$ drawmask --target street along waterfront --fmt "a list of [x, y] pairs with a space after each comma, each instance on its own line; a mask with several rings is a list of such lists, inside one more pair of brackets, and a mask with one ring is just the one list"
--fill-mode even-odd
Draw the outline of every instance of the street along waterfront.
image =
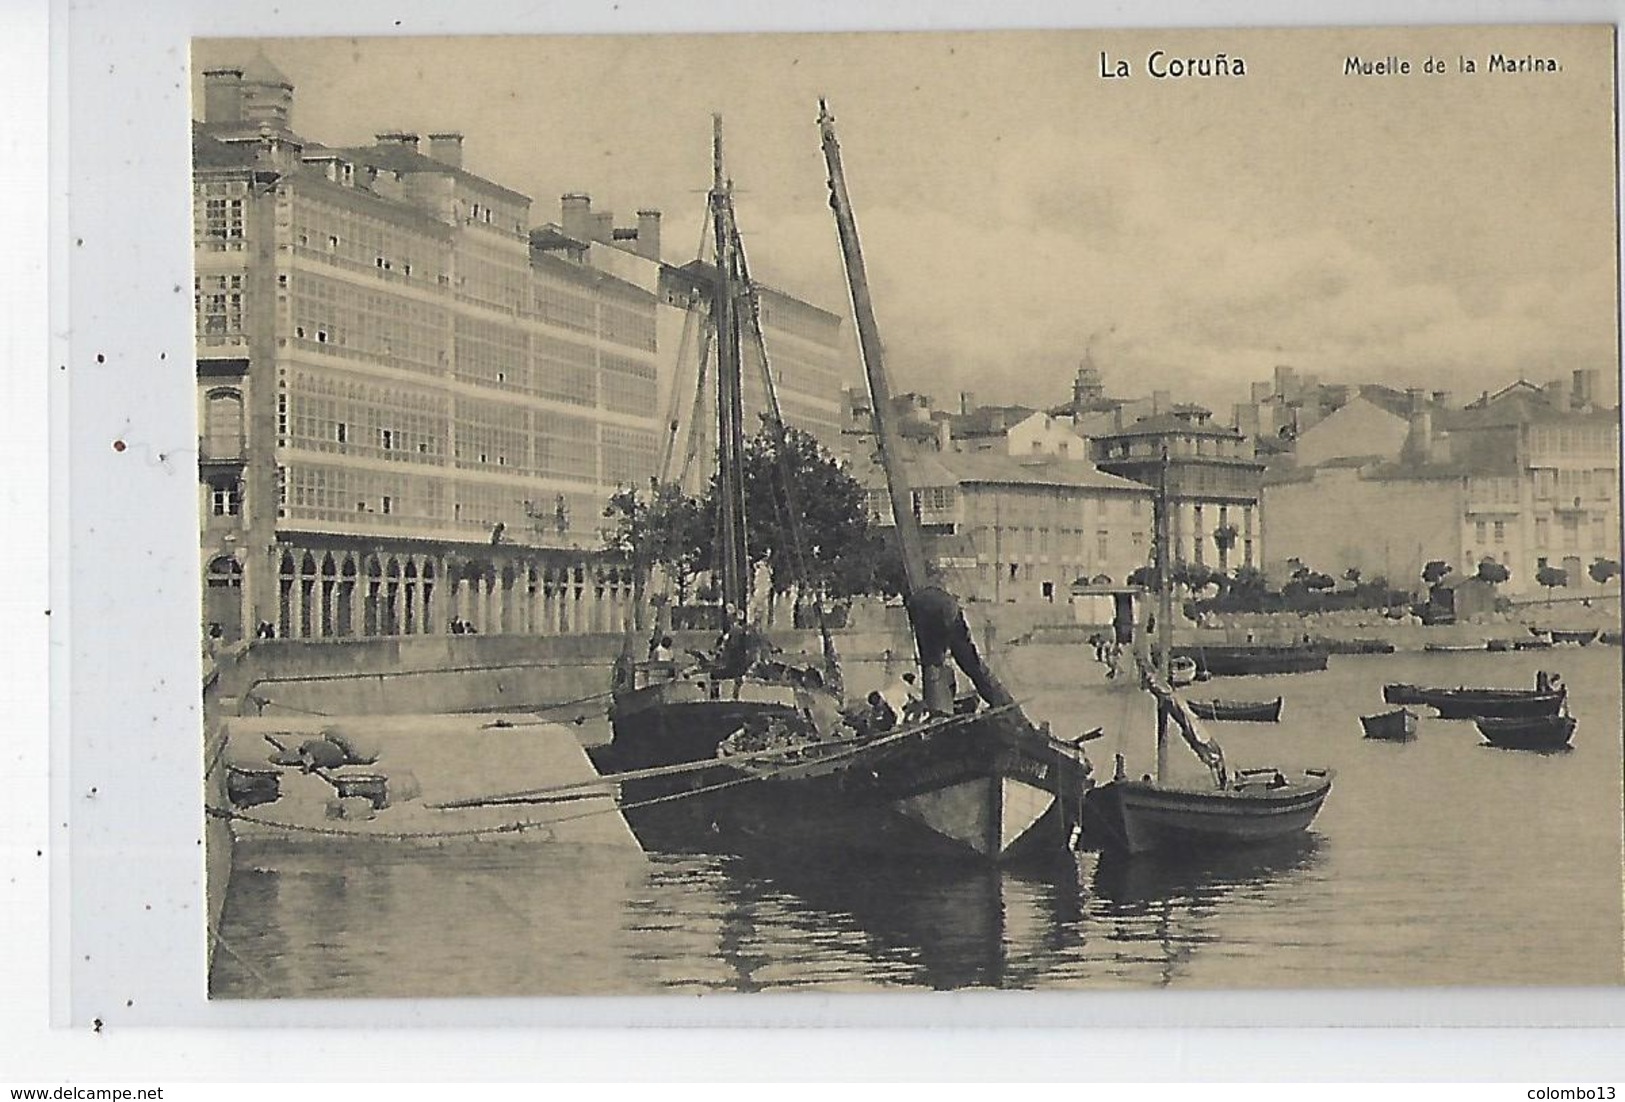
[[[1325, 672], [1223, 681], [1224, 696], [1286, 699], [1280, 724], [1225, 724], [1221, 737], [1235, 766], [1289, 756], [1336, 769], [1337, 789], [1305, 838], [1185, 866], [1156, 859], [1117, 863], [1084, 853], [1075, 868], [1051, 875], [862, 865], [762, 864], [706, 855], [652, 856], [642, 865], [587, 847], [497, 845], [470, 853], [400, 853], [358, 862], [339, 854], [307, 853], [264, 870], [239, 857], [226, 904], [211, 988], [221, 997], [523, 995], [717, 990], [958, 988], [1277, 987], [1621, 983], [1622, 972], [1620, 650], [1595, 645], [1534, 652], [1334, 656]], [[1547, 755], [1488, 748], [1471, 722], [1423, 718], [1417, 740], [1399, 745], [1363, 739], [1358, 716], [1381, 710], [1384, 682], [1528, 687], [1539, 669], [1562, 675], [1578, 725], [1571, 751]], [[1067, 734], [1102, 725], [1106, 736], [1087, 745], [1100, 772], [1122, 751], [1132, 774], [1148, 770], [1151, 708], [1145, 693], [1107, 686], [1087, 647], [1034, 645], [1007, 648], [999, 657], [1031, 714]]]

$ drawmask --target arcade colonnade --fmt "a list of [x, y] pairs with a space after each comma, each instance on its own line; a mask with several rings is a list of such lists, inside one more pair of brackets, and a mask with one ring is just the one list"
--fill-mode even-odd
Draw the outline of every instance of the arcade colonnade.
[[271, 621], [278, 638], [314, 639], [446, 634], [457, 620], [481, 634], [557, 635], [624, 631], [634, 612], [632, 573], [624, 564], [571, 557], [564, 553], [502, 548], [488, 555], [426, 551], [278, 546], [272, 549], [270, 566], [275, 578], [271, 614], [253, 611], [241, 564], [226, 555], [207, 565], [207, 617], [221, 625], [227, 640], [252, 635], [260, 621]]

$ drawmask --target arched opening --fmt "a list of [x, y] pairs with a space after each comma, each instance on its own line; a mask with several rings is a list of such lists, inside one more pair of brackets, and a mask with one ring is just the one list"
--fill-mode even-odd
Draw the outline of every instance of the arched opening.
[[299, 598], [298, 633], [301, 638], [311, 638], [315, 633], [314, 627], [319, 615], [315, 607], [317, 592], [317, 569], [314, 556], [308, 552], [302, 556], [299, 586]]
[[281, 638], [287, 638], [294, 634], [296, 622], [296, 587], [298, 582], [294, 557], [291, 553], [285, 551], [281, 557], [279, 571], [279, 596], [276, 635]]
[[337, 572], [333, 556], [329, 553], [324, 556], [321, 563], [320, 600], [320, 632], [323, 637], [329, 637], [336, 634], [336, 622]]
[[209, 562], [206, 574], [204, 614], [206, 625], [219, 625], [223, 642], [230, 643], [243, 639], [242, 586], [242, 566], [231, 556], [222, 554]]
[[354, 604], [356, 597], [357, 566], [354, 557], [346, 555], [341, 565], [334, 614], [335, 635], [350, 636], [355, 633]]
[[363, 616], [363, 635], [372, 636], [380, 634], [382, 614], [382, 568], [376, 556], [368, 556], [365, 565], [366, 577]]

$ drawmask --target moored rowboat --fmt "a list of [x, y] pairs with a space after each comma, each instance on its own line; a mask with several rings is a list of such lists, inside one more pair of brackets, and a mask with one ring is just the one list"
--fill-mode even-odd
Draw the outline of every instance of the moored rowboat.
[[1480, 733], [1490, 745], [1508, 749], [1543, 750], [1556, 750], [1568, 747], [1576, 726], [1576, 719], [1565, 714], [1531, 718], [1480, 718], [1475, 721]]
[[1281, 696], [1271, 701], [1258, 702], [1215, 700], [1204, 701], [1190, 700], [1185, 702], [1192, 713], [1202, 719], [1215, 721], [1262, 722], [1274, 723], [1279, 722], [1283, 701]]
[[1360, 717], [1365, 738], [1393, 741], [1408, 741], [1416, 736], [1418, 724], [1418, 716], [1404, 707], [1396, 710], [1376, 715]]

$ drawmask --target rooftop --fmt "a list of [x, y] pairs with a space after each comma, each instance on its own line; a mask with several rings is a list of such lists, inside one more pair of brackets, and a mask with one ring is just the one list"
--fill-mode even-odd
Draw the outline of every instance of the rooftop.
[[1213, 424], [1207, 420], [1171, 412], [1141, 419], [1119, 430], [1101, 433], [1098, 438], [1103, 440], [1150, 436], [1177, 435], [1215, 437], [1229, 439], [1241, 439], [1244, 435], [1235, 428]]

